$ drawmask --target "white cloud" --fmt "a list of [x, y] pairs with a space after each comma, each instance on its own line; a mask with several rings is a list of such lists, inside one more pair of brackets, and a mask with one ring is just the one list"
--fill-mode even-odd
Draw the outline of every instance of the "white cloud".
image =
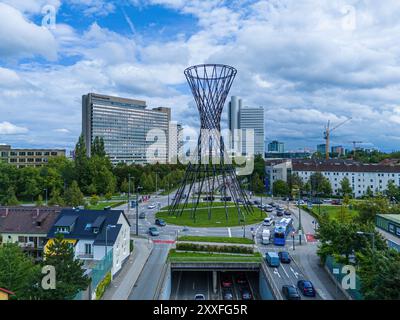
[[0, 60], [17, 59], [27, 57], [41, 56], [49, 60], [55, 60], [57, 57], [57, 45], [53, 36], [49, 30], [43, 27], [40, 27], [29, 21], [16, 9], [4, 3], [0, 3]]
[[23, 134], [28, 132], [28, 129], [24, 127], [19, 127], [9, 122], [1, 122], [0, 125], [0, 134], [5, 135], [10, 135]]

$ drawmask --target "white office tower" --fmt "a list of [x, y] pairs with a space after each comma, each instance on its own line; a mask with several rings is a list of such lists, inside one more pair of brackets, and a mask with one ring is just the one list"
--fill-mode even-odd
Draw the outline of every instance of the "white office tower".
[[[242, 99], [235, 96], [232, 96], [228, 109], [228, 121], [230, 133], [229, 146], [230, 149], [239, 152], [243, 155], [248, 155], [254, 150], [255, 155], [260, 154], [264, 156], [265, 145], [264, 144], [264, 107], [243, 107]], [[251, 132], [254, 132], [254, 139], [251, 135]]]

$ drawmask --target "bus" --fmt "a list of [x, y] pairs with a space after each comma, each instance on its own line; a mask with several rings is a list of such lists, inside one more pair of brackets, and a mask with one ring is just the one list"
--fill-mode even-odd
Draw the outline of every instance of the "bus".
[[280, 246], [284, 246], [286, 241], [286, 238], [293, 228], [293, 219], [291, 218], [283, 218], [277, 223], [275, 228], [274, 231], [274, 244]]

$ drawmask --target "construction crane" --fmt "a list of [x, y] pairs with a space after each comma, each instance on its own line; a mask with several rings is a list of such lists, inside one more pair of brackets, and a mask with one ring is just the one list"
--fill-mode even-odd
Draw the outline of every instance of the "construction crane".
[[331, 133], [335, 130], [351, 120], [353, 119], [351, 118], [350, 118], [335, 126], [334, 128], [330, 128], [330, 121], [328, 121], [328, 123], [326, 127], [325, 126], [324, 138], [326, 141], [325, 150], [326, 156], [326, 160], [329, 160], [329, 155], [330, 139]]
[[350, 143], [354, 144], [353, 145], [353, 159], [355, 159], [356, 152], [357, 146], [357, 144], [362, 144], [365, 142], [361, 141], [351, 141]]

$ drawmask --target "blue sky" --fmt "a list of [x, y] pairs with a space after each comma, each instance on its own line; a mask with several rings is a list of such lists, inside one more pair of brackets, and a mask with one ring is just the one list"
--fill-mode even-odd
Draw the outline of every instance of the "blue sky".
[[[332, 144], [350, 146], [353, 140], [363, 141], [365, 147], [376, 147], [386, 151], [399, 150], [400, 130], [400, 81], [400, 46], [398, 40], [400, 29], [400, 2], [396, 0], [375, 1], [371, 0], [230, 0], [135, 0], [115, 1], [93, 0], [3, 0], [0, 4], [0, 143], [8, 143], [18, 147], [55, 147], [71, 149], [81, 132], [81, 96], [89, 91], [147, 100], [149, 107], [165, 106], [171, 107], [174, 120], [178, 120], [192, 130], [198, 126], [198, 115], [182, 72], [187, 66], [208, 62], [232, 64], [240, 71], [230, 92], [243, 98], [247, 106], [265, 106], [265, 127], [267, 140], [279, 139], [286, 143], [287, 149], [314, 148], [323, 141], [323, 127], [329, 119], [334, 125], [352, 116], [352, 121], [337, 130], [332, 136]], [[56, 19], [55, 28], [42, 27], [44, 8], [54, 10]]]

